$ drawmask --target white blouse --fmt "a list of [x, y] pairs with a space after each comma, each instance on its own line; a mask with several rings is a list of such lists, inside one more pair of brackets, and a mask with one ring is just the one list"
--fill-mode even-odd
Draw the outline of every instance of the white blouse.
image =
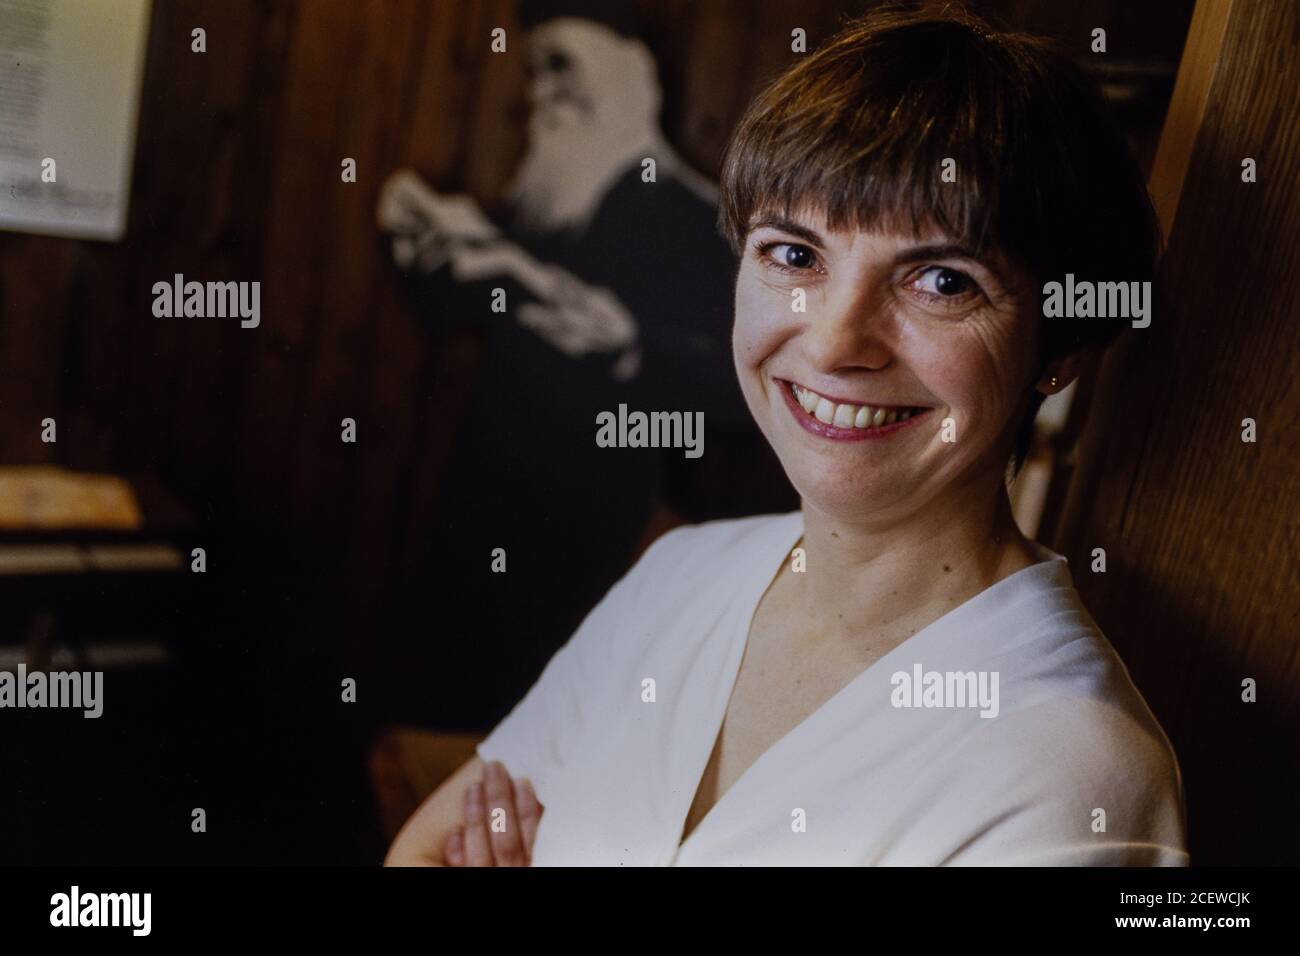
[[[660, 538], [598, 604], [516, 707], [476, 749], [482, 760], [501, 760], [513, 776], [530, 778], [544, 808], [534, 847], [533, 865], [1187, 865], [1181, 775], [1172, 747], [1110, 644], [1080, 602], [1064, 558], [1040, 547], [1041, 562], [1016, 572], [941, 617], [881, 657], [759, 757], [679, 846], [683, 826], [720, 729], [759, 601], [804, 531], [801, 512], [679, 527]], [[962, 675], [985, 691], [984, 702], [961, 698], [947, 675]]]

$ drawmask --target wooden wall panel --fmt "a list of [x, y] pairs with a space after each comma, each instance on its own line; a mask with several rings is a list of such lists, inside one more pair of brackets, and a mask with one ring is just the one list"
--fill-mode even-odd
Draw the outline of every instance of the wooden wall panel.
[[0, 411], [4, 416], [0, 434], [0, 460], [44, 463], [54, 460], [57, 447], [40, 441], [40, 420], [59, 413], [65, 368], [63, 358], [67, 349], [68, 301], [76, 265], [75, 249], [61, 240], [33, 236], [0, 258], [0, 293], [5, 298], [0, 316]]
[[[1162, 272], [1173, 307], [1127, 337], [1104, 366], [1057, 547], [1070, 555], [1086, 602], [1121, 653], [1179, 751], [1187, 787], [1193, 863], [1293, 863], [1300, 858], [1300, 827], [1293, 812], [1300, 796], [1300, 494], [1296, 364], [1300, 341], [1300, 199], [1294, 187], [1300, 164], [1300, 11], [1294, 3], [1236, 2], [1232, 6], [1220, 44], [1189, 38], [1189, 47], [1218, 60], [1200, 121], [1194, 96], [1182, 102], [1196, 131], [1177, 131], [1192, 149]], [[1099, 546], [1108, 551], [1107, 573], [1092, 575], [1090, 551]], [[1242, 703], [1242, 680], [1258, 682], [1258, 703]], [[1258, 182], [1241, 181], [1244, 157], [1258, 162]], [[1242, 442], [1242, 421], [1257, 421], [1258, 442]], [[1215, 17], [1197, 16], [1202, 29], [1218, 29]], [[1183, 69], [1202, 72], [1205, 65], [1188, 61]]]

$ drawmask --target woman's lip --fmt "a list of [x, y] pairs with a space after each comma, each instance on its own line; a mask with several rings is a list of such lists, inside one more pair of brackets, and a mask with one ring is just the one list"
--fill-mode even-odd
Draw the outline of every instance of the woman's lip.
[[887, 437], [909, 426], [930, 412], [930, 407], [915, 411], [907, 420], [877, 427], [861, 429], [855, 428], [846, 428], [822, 422], [803, 408], [794, 397], [789, 381], [775, 379], [788, 407], [798, 423], [806, 430], [821, 437], [839, 441], [860, 441]]

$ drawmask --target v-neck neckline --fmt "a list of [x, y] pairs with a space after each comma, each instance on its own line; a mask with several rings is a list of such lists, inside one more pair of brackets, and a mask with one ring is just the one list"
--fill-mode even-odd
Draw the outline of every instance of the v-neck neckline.
[[821, 718], [886, 662], [894, 660], [900, 649], [909, 645], [914, 651], [918, 638], [932, 633], [959, 611], [968, 610], [972, 603], [981, 599], [1028, 572], [1066, 559], [1030, 538], [1030, 548], [1041, 560], [1011, 573], [947, 611], [869, 664], [815, 709], [761, 752], [717, 799], [684, 838], [682, 834], [717, 745], [738, 683], [743, 658], [748, 646], [759, 607], [784, 570], [786, 561], [805, 535], [802, 509], [784, 516], [793, 526], [794, 534], [782, 533], [778, 541], [785, 546], [777, 555], [776, 567], [757, 592], [745, 591], [745, 600], [736, 602], [734, 616], [742, 619], [731, 627], [733, 644], [728, 664], [729, 688], [716, 720], [711, 722], [713, 729], [708, 750], [697, 773], [693, 774], [694, 785], [690, 790], [689, 802], [678, 816], [678, 842], [672, 857], [674, 863], [694, 838], [711, 820], [720, 806], [752, 776], [759, 765], [768, 762], [771, 753], [785, 748], [793, 737]]
[[[711, 819], [720, 804], [743, 782], [755, 765], [796, 730], [819, 712], [820, 707], [762, 752], [713, 803], [688, 834], [682, 835], [717, 747], [738, 681], [741, 667], [759, 607], [785, 569], [786, 561], [802, 539], [804, 532], [802, 509], [784, 516], [794, 527], [793, 539], [783, 532], [779, 540], [785, 544], [774, 569], [763, 581], [763, 586], [754, 594], [750, 591], [744, 591], [745, 600], [736, 602], [735, 616], [741, 616], [741, 621], [730, 627], [733, 643], [727, 667], [730, 675], [729, 688], [716, 721], [710, 722], [713, 729], [708, 750], [698, 773], [691, 775], [695, 782], [685, 809], [679, 816], [678, 841], [674, 859], [707, 822]], [[822, 703], [823, 708], [834, 697]], [[749, 614], [742, 616], [747, 607]]]

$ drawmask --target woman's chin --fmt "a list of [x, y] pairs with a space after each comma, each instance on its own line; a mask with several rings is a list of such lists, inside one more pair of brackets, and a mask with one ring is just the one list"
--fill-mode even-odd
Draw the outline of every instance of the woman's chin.
[[842, 480], [830, 479], [825, 475], [803, 477], [792, 481], [804, 504], [824, 514], [857, 521], [884, 516], [897, 510], [901, 504], [899, 492], [901, 487], [910, 487], [884, 481], [865, 480], [863, 475], [847, 476]]

